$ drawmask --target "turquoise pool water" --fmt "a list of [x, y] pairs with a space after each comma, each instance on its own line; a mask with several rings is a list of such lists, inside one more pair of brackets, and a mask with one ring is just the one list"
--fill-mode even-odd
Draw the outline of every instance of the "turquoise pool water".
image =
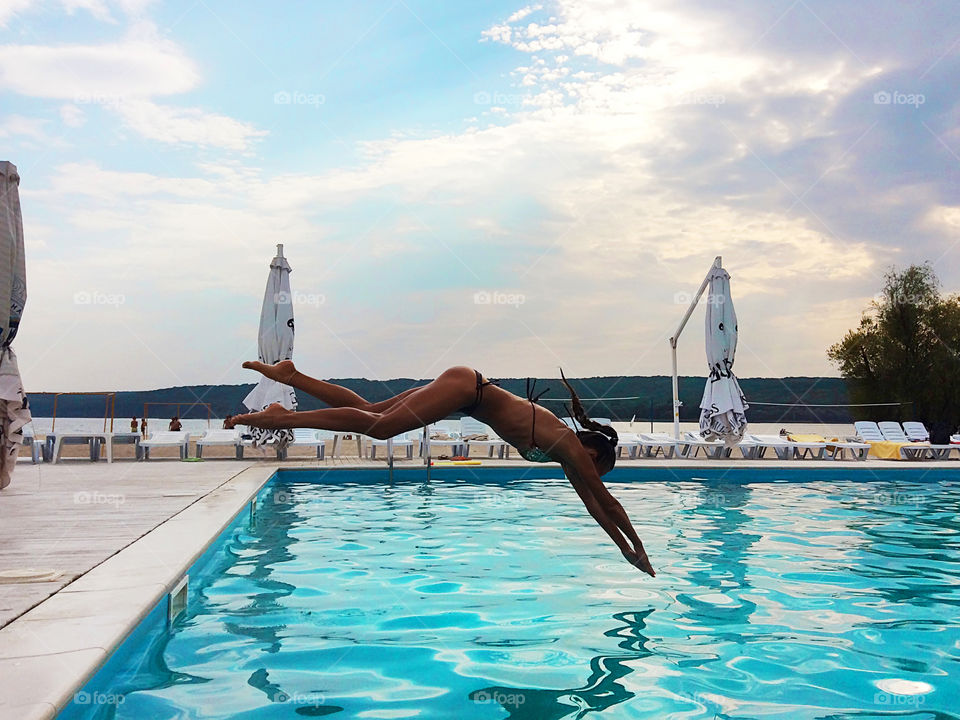
[[960, 718], [960, 483], [609, 483], [632, 516], [659, 574], [654, 580], [626, 565], [564, 480], [534, 480], [497, 485], [462, 482], [388, 485], [273, 481], [260, 496], [254, 521], [238, 526], [195, 579], [189, 611], [172, 628], [149, 636], [96, 684], [103, 702], [71, 707], [68, 717], [297, 719], [302, 717], [479, 719], [640, 718], [727, 719]]

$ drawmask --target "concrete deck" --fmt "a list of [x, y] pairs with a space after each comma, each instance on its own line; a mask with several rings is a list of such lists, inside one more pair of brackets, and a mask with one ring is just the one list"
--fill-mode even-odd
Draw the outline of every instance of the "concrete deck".
[[[81, 459], [56, 465], [19, 463], [11, 486], [0, 493], [0, 571], [15, 574], [29, 570], [51, 573], [52, 579], [32, 582], [0, 582], [0, 717], [52, 718], [211, 542], [278, 468], [385, 468], [385, 461], [337, 460], [252, 461], [214, 460], [192, 463], [171, 459], [140, 462], [93, 463]], [[857, 469], [870, 481], [875, 470], [924, 468], [934, 481], [946, 471], [960, 476], [960, 460], [936, 462], [770, 460], [694, 460], [657, 458], [618, 462], [618, 467], [669, 467], [685, 478], [698, 468], [764, 468]], [[465, 472], [488, 467], [512, 467], [520, 477], [532, 465], [520, 460], [483, 460], [483, 466], [463, 466]], [[397, 467], [423, 468], [421, 460], [396, 462]]]

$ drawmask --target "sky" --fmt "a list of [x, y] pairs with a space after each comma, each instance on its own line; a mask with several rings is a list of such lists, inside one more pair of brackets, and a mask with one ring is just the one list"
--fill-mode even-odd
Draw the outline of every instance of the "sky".
[[[478, 367], [489, 377], [570, 376], [670, 374], [669, 337], [717, 254], [730, 274], [740, 333], [735, 370], [742, 378], [836, 374], [825, 351], [856, 323], [892, 268], [929, 260], [949, 293], [960, 284], [960, 102], [960, 17], [953, 0], [855, 2], [832, 0], [562, 0], [541, 3], [380, 0], [358, 3], [201, 0], [0, 0], [0, 157], [19, 166], [29, 295], [16, 346], [26, 390], [115, 390], [254, 381], [239, 363], [256, 355], [257, 326], [269, 262], [280, 242], [291, 265], [297, 329], [295, 359], [303, 370], [318, 377], [429, 378], [458, 363]], [[680, 373], [705, 375], [701, 305], [680, 340]]]

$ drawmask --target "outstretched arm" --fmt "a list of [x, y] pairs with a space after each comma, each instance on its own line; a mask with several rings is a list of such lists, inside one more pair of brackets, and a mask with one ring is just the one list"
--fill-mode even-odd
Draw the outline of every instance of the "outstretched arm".
[[[603, 484], [591, 461], [588, 459], [562, 464], [565, 473], [590, 514], [620, 549], [625, 558], [633, 565], [652, 576], [656, 575], [641, 542], [621, 504], [609, 492]], [[632, 549], [629, 542], [633, 543]]]

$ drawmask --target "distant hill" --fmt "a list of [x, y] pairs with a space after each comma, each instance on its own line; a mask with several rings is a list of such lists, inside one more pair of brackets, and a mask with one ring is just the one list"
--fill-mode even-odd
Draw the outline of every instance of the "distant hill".
[[[667, 376], [615, 376], [571, 379], [571, 383], [581, 396], [589, 414], [618, 420], [647, 420], [666, 421], [671, 418], [671, 379]], [[175, 387], [146, 391], [118, 391], [116, 397], [116, 417], [142, 416], [145, 403], [182, 402], [181, 416], [187, 418], [206, 418], [206, 407], [188, 407], [193, 402], [211, 403], [213, 417], [220, 418], [243, 410], [241, 402], [254, 385], [202, 385]], [[841, 405], [850, 401], [842, 378], [816, 377], [789, 377], [785, 378], [744, 378], [739, 381], [749, 403], [801, 403], [815, 405]], [[846, 408], [790, 408], [754, 404], [747, 415], [752, 422], [804, 422], [849, 423], [854, 419]], [[374, 403], [427, 381], [406, 378], [380, 381], [357, 378], [333, 379]], [[105, 404], [103, 396], [60, 396], [57, 407], [58, 417], [103, 417]], [[681, 420], [694, 421], [699, 417], [699, 405], [705, 382], [705, 377], [680, 377]], [[568, 399], [560, 379], [550, 378], [537, 380], [537, 391], [549, 388], [541, 402], [559, 414], [563, 412], [562, 403], [553, 398]], [[33, 393], [29, 396], [33, 415], [48, 418], [53, 412], [53, 394]], [[521, 396], [525, 395], [525, 377], [498, 380], [502, 387]], [[325, 407], [318, 400], [299, 392], [300, 410], [307, 410]], [[172, 417], [176, 407], [155, 405], [149, 409], [149, 417]], [[602, 397], [632, 399], [589, 400]]]

